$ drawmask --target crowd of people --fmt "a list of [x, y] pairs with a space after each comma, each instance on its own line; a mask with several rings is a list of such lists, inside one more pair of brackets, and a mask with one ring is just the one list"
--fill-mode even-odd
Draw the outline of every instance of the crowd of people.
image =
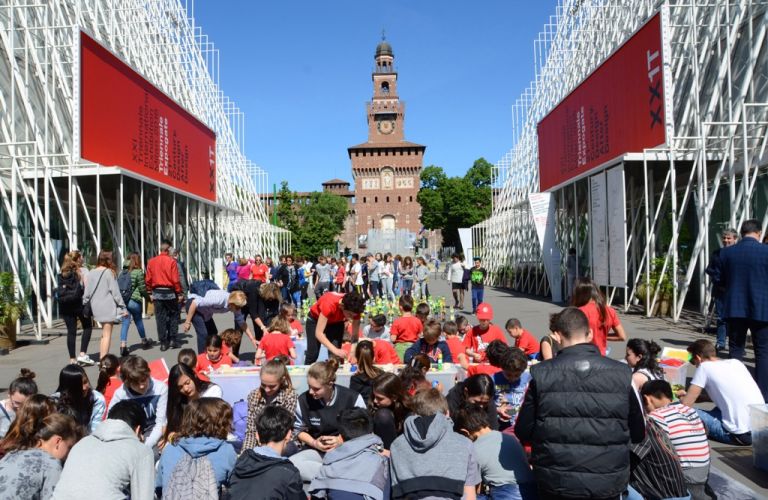
[[[469, 270], [476, 323], [464, 315], [442, 322], [419, 297], [417, 274], [407, 273], [409, 257], [398, 262], [396, 275], [392, 256], [366, 256], [366, 280], [357, 285], [361, 264], [354, 254], [349, 262], [321, 259], [312, 267], [287, 255], [278, 266], [257, 256], [253, 263], [227, 256], [228, 289], [220, 290], [211, 279], [182, 284], [183, 266], [166, 243], [143, 271], [137, 256], [127, 259], [124, 274], [115, 272], [109, 252], [100, 252], [97, 268], [84, 272], [81, 257], [69, 254], [58, 297], [66, 296], [66, 286], [82, 287], [81, 306], [67, 309], [67, 327], [92, 319], [104, 325], [134, 319], [143, 342], [151, 344], [133, 313], [144, 298], [153, 300], [162, 348], [177, 347], [181, 313], [186, 310], [183, 331], [196, 327], [197, 349], [181, 348], [166, 381], [154, 378], [147, 360], [124, 349], [126, 334], [121, 335], [121, 358], [108, 352], [110, 329], [103, 325], [99, 378], [93, 386], [82, 366], [90, 334], [84, 332], [79, 354], [75, 351], [76, 330], [67, 340], [71, 361], [61, 371], [57, 390], [48, 396], [39, 393], [32, 371], [23, 369], [0, 404], [0, 499], [11, 498], [233, 498], [330, 498], [557, 499], [561, 498], [648, 499], [717, 498], [708, 483], [710, 460], [709, 439], [737, 446], [752, 445], [749, 405], [766, 403], [762, 391], [740, 358], [720, 359], [715, 343], [699, 339], [687, 347], [695, 372], [688, 387], [671, 386], [659, 362], [660, 347], [650, 340], [628, 338], [617, 315], [593, 281], [578, 277], [571, 292], [571, 305], [550, 316], [548, 333], [536, 337], [516, 317], [496, 324], [493, 309], [473, 287], [486, 276], [479, 259], [470, 270], [455, 255], [446, 272], [457, 304], [464, 300], [459, 274]], [[212, 370], [241, 362], [240, 344], [244, 336], [251, 338], [260, 368], [259, 384], [245, 400], [231, 406], [208, 376]], [[292, 338], [306, 337], [307, 391], [296, 393], [288, 366], [299, 361]], [[392, 321], [380, 313], [365, 317], [366, 301], [379, 295], [397, 298], [400, 314]], [[430, 370], [441, 370], [445, 362], [461, 365], [463, 375], [449, 391], [429, 378]], [[317, 296], [303, 325], [295, 317], [305, 292], [299, 277], [302, 273]], [[626, 341], [624, 362], [606, 357], [611, 341]], [[354, 366], [348, 388], [336, 380], [340, 362]], [[218, 332], [214, 315], [231, 313], [235, 327]], [[705, 391], [715, 408], [706, 410], [695, 406]], [[330, 358], [318, 362], [320, 347], [326, 347]], [[728, 270], [728, 252], [722, 251], [722, 265]], [[403, 365], [393, 373], [386, 365]]]

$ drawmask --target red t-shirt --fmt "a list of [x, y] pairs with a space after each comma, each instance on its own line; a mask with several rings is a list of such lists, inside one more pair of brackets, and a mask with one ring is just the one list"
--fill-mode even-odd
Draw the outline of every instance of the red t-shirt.
[[229, 356], [231, 352], [231, 348], [226, 342], [222, 341], [221, 352], [222, 356]]
[[459, 338], [458, 336], [446, 336], [446, 342], [449, 347], [450, 352], [454, 363], [459, 363], [459, 354], [465, 354], [466, 352], [463, 342]]
[[266, 276], [269, 270], [268, 266], [262, 263], [261, 265], [253, 264], [251, 268], [252, 279], [261, 281], [262, 283], [266, 282]]
[[595, 303], [591, 302], [579, 308], [586, 315], [589, 322], [589, 326], [593, 333], [592, 343], [598, 347], [603, 356], [606, 352], [608, 333], [616, 326], [621, 324], [614, 309], [610, 306], [606, 306], [606, 315], [604, 323], [601, 323], [599, 309]]
[[381, 339], [374, 339], [374, 363], [382, 365], [387, 364], [401, 364], [402, 362], [391, 342]]
[[250, 266], [248, 265], [243, 265], [245, 266], [240, 266], [237, 268], [237, 272], [238, 280], [248, 280], [251, 274]]
[[417, 341], [423, 329], [423, 325], [420, 319], [413, 316], [406, 316], [395, 319], [390, 329], [390, 336], [394, 338], [393, 343], [412, 343]]
[[471, 349], [478, 353], [482, 353], [482, 360], [486, 360], [485, 353], [488, 344], [494, 340], [499, 340], [507, 344], [508, 344], [506, 337], [500, 328], [494, 324], [490, 324], [488, 329], [484, 331], [481, 330], [479, 325], [474, 326], [469, 334], [466, 335], [464, 339], [464, 345], [465, 349]]
[[[310, 309], [310, 315], [313, 319], [317, 320], [321, 314], [327, 317], [327, 324], [334, 324], [344, 322], [345, 318], [341, 305], [341, 301], [344, 296], [344, 293], [330, 292], [325, 292]], [[359, 319], [360, 315], [357, 315], [355, 319]]]
[[338, 284], [342, 284], [343, 283], [345, 278], [346, 272], [345, 268], [343, 266], [339, 266], [334, 279], [334, 283]]
[[197, 361], [197, 365], [195, 370], [199, 379], [208, 382], [210, 381], [207, 374], [225, 365], [232, 366], [234, 361], [227, 355], [221, 355], [218, 361], [212, 362], [208, 357], [206, 353], [198, 354]]
[[292, 319], [290, 323], [290, 327], [292, 331], [293, 334], [297, 335], [301, 333], [303, 333], [303, 327], [298, 319]]
[[259, 345], [259, 346], [264, 352], [265, 357], [267, 362], [278, 356], [290, 356], [290, 351], [288, 350], [295, 347], [295, 346], [290, 336], [279, 332], [269, 332], [264, 335]]
[[[116, 390], [122, 387], [123, 383], [121, 379], [117, 376], [112, 376], [109, 380], [103, 394], [106, 404], [107, 409]], [[105, 411], [104, 417], [106, 420], [107, 416]]]
[[523, 350], [526, 356], [534, 355], [538, 353], [540, 349], [539, 343], [535, 337], [528, 331], [523, 328], [523, 332], [520, 337], [515, 339], [515, 347], [519, 348]]
[[481, 364], [470, 364], [467, 370], [467, 377], [479, 374], [486, 374], [492, 376], [497, 373], [501, 371], [501, 369], [486, 363]]

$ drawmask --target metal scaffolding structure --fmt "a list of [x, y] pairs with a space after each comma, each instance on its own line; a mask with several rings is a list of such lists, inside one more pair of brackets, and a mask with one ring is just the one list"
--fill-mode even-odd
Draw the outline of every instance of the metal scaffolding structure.
[[[490, 218], [473, 228], [474, 255], [482, 255], [492, 283], [534, 294], [549, 295], [549, 287], [565, 287], [564, 282], [548, 283], [530, 209], [529, 194], [539, 191], [539, 174], [537, 124], [624, 41], [654, 14], [661, 11], [666, 68], [665, 93], [668, 108], [667, 141], [661, 148], [630, 152], [619, 162], [626, 174], [625, 215], [627, 272], [625, 288], [608, 288], [608, 296], [625, 304], [643, 303], [649, 316], [661, 301], [671, 302], [670, 315], [677, 321], [685, 307], [704, 312], [709, 308], [708, 279], [704, 271], [722, 229], [739, 226], [745, 218], [757, 218], [768, 224], [768, 42], [768, 0], [563, 0], [534, 43], [535, 79], [514, 105], [513, 148], [500, 162], [512, 163]], [[582, 178], [554, 191], [556, 240], [563, 277], [567, 250], [577, 248], [580, 275], [589, 275], [591, 266], [590, 243], [589, 178]], [[663, 296], [671, 288], [671, 298]]]
[[[268, 174], [247, 159], [243, 152], [245, 125], [244, 115], [219, 87], [219, 53], [194, 20], [192, 1], [160, 0], [149, 2], [141, 0], [72, 0], [44, 1], [0, 0], [0, 239], [0, 270], [13, 271], [28, 307], [28, 315], [39, 338], [42, 326], [50, 327], [56, 315], [53, 293], [63, 252], [78, 248], [91, 263], [101, 248], [113, 249], [118, 264], [131, 251], [139, 252], [145, 261], [156, 253], [161, 239], [167, 238], [179, 249], [193, 280], [214, 269], [214, 259], [229, 251], [242, 256], [273, 256], [290, 251], [290, 233], [271, 225], [257, 194], [269, 190]], [[87, 32], [216, 133], [217, 203], [201, 201], [165, 186], [128, 175], [124, 169], [91, 163], [79, 158], [79, 71], [80, 29]]]

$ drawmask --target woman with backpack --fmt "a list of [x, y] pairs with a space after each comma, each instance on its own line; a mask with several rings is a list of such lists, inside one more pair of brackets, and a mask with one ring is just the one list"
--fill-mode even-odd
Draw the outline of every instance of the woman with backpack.
[[222, 485], [226, 485], [237, 459], [237, 455], [232, 445], [227, 442], [227, 436], [232, 426], [232, 410], [228, 403], [218, 398], [202, 398], [190, 401], [184, 411], [180, 430], [173, 440], [165, 446], [159, 461], [156, 477], [156, 486], [162, 489], [162, 498], [195, 498], [201, 500], [218, 499]]
[[[86, 355], [92, 331], [92, 322], [90, 317], [86, 317], [83, 313], [83, 299], [85, 274], [81, 274], [80, 267], [81, 255], [77, 252], [70, 252], [65, 255], [58, 280], [57, 297], [59, 305], [59, 312], [67, 328], [67, 346], [71, 364], [80, 363], [91, 366], [95, 363]], [[79, 319], [83, 329], [79, 355], [76, 356], [77, 323]]]
[[99, 359], [103, 358], [109, 351], [113, 326], [116, 321], [121, 321], [123, 317], [128, 315], [116, 278], [115, 267], [111, 251], [102, 250], [99, 254], [97, 260], [97, 267], [89, 272], [83, 297], [83, 302], [86, 317], [89, 309], [94, 320], [102, 323], [102, 335], [100, 343], [100, 352]]
[[148, 298], [145, 281], [145, 275], [138, 253], [132, 252], [125, 261], [123, 270], [118, 277], [118, 283], [122, 298], [129, 313], [123, 317], [120, 339], [120, 355], [124, 357], [130, 354], [127, 344], [127, 338], [132, 316], [137, 328], [143, 349], [149, 349], [152, 345], [152, 340], [147, 338], [142, 317], [143, 313], [142, 298]]

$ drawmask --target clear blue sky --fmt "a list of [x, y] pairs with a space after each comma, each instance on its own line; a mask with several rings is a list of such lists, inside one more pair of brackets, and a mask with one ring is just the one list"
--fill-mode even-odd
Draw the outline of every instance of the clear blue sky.
[[245, 112], [246, 128], [246, 156], [268, 172], [271, 184], [286, 179], [293, 190], [319, 190], [323, 181], [337, 177], [351, 181], [351, 170], [346, 147], [367, 141], [365, 105], [372, 95], [371, 75], [374, 52], [383, 28], [394, 50], [400, 98], [406, 103], [405, 139], [426, 145], [425, 165], [441, 165], [449, 175], [461, 175], [481, 156], [494, 164], [511, 146], [511, 106], [533, 77], [533, 40], [556, 8], [556, 0], [496, 0], [479, 2], [422, 0], [376, 2], [356, 0], [306, 1], [197, 0], [193, 9], [197, 23], [220, 50], [220, 71], [222, 90]]

